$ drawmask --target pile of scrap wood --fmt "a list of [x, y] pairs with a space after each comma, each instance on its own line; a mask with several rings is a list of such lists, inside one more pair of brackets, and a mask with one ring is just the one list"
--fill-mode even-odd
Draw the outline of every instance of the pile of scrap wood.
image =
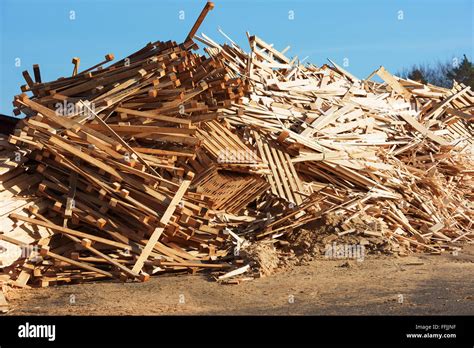
[[[320, 67], [301, 63], [258, 37], [247, 35], [251, 50], [247, 53], [224, 34], [229, 43], [221, 45], [204, 35], [195, 37], [197, 28], [212, 5], [208, 4], [183, 44], [156, 41], [116, 63], [110, 53], [104, 61], [80, 73], [78, 57], [73, 59], [73, 75], [43, 83], [38, 65], [33, 66], [34, 79], [25, 71], [26, 84], [14, 99], [15, 113], [25, 115], [12, 135], [0, 137], [0, 225], [1, 261], [7, 283], [22, 286], [113, 278], [146, 280], [149, 275], [168, 271], [212, 269], [226, 273], [243, 242], [261, 240], [284, 240], [309, 224], [330, 219], [338, 221], [332, 232], [337, 236], [355, 235], [374, 243], [383, 252], [405, 254], [412, 251], [438, 252], [458, 249], [460, 244], [473, 241], [474, 193], [473, 125], [474, 95], [469, 87], [456, 83], [450, 90], [396, 77], [382, 67], [362, 81], [334, 63]], [[198, 42], [205, 44], [206, 57], [195, 52]], [[384, 82], [372, 81], [376, 75]]]

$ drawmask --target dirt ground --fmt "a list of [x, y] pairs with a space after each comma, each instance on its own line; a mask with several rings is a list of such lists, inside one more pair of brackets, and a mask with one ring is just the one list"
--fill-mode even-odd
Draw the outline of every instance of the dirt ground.
[[164, 275], [155, 277], [144, 283], [134, 283], [100, 282], [25, 290], [16, 290], [7, 294], [12, 309], [7, 315], [197, 315], [382, 315], [474, 315], [474, 246], [470, 245], [457, 254], [430, 255], [420, 254], [402, 258], [391, 256], [368, 256], [361, 262], [355, 261], [318, 259], [302, 266], [296, 266], [291, 270], [235, 285], [216, 284], [207, 274], [189, 275]]

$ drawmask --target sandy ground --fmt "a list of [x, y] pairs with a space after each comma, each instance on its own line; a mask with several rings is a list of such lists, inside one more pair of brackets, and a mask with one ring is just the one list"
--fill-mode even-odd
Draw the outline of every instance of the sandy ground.
[[384, 314], [393, 315], [474, 315], [474, 246], [470, 245], [458, 254], [430, 255], [421, 254], [400, 258], [389, 256], [368, 256], [361, 262], [354, 261], [318, 259], [288, 271], [236, 285], [223, 285], [212, 281], [208, 275], [166, 275], [155, 277], [145, 283], [132, 283], [102, 282], [25, 290], [16, 290], [8, 294], [12, 310], [7, 315], [158, 315], [162, 314], [223, 315], [376, 315]]

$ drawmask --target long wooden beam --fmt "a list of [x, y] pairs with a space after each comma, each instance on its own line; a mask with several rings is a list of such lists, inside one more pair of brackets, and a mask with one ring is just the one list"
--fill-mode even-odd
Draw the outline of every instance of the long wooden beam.
[[204, 20], [209, 11], [213, 9], [214, 7], [214, 3], [209, 1], [208, 1], [204, 7], [195, 23], [187, 36], [185, 40], [185, 42], [192, 39], [195, 35], [200, 26]]
[[156, 228], [152, 234], [141, 254], [137, 260], [132, 270], [133, 272], [138, 273], [140, 272], [145, 262], [149, 256], [159, 239], [164, 230], [164, 228], [168, 223], [177, 206], [181, 200], [185, 193], [189, 187], [194, 176], [194, 173], [188, 173], [185, 179], [177, 191], [174, 196], [160, 220], [161, 226]]

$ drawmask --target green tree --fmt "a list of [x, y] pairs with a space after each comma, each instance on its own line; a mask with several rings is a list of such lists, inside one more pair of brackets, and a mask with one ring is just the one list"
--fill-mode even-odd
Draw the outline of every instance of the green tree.
[[407, 77], [412, 80], [423, 83], [425, 84], [426, 82], [422, 70], [418, 69], [413, 69], [413, 70], [409, 72]]
[[423, 64], [414, 65], [408, 69], [404, 69], [400, 72], [396, 74], [402, 78], [406, 78], [423, 83], [429, 83], [438, 86], [448, 88], [452, 88], [453, 84], [453, 80], [471, 87], [474, 91], [474, 65], [464, 54], [462, 61], [459, 63], [456, 57], [445, 62], [438, 61], [435, 65]]
[[465, 54], [460, 64], [454, 64], [453, 68], [447, 74], [448, 78], [452, 80], [456, 80], [457, 82], [465, 84], [467, 86], [471, 86], [472, 89], [474, 89], [474, 66], [471, 61], [470, 62]]

